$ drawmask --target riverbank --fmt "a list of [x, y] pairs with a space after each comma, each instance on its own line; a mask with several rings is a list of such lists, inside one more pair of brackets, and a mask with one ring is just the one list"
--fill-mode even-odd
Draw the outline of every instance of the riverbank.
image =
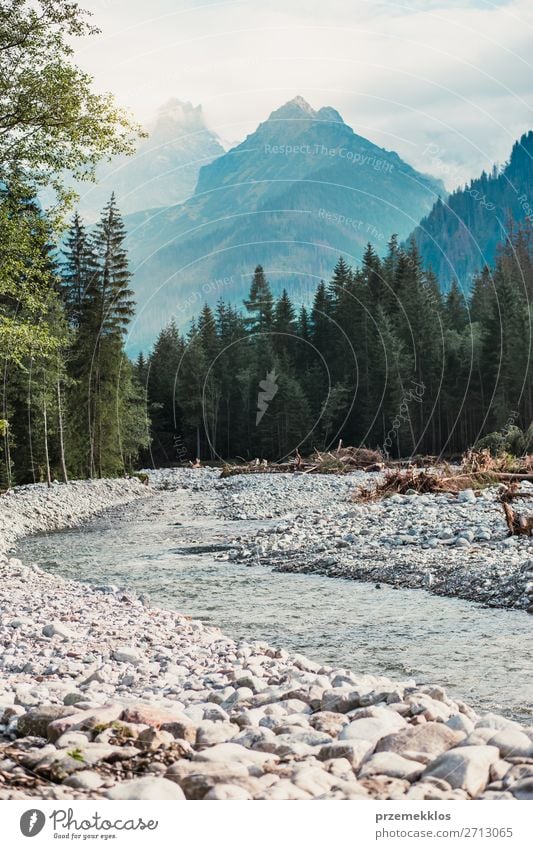
[[[455, 494], [396, 495], [378, 502], [356, 504], [352, 497], [359, 487], [368, 485], [378, 475], [356, 472], [345, 476], [262, 474], [229, 478], [218, 485], [220, 514], [229, 519], [280, 517], [278, 526], [238, 541], [230, 557], [243, 562], [253, 560], [277, 571], [312, 574], [389, 584], [396, 587], [421, 588], [434, 594], [460, 598], [494, 607], [521, 609], [533, 614], [533, 539], [525, 536], [509, 536], [496, 486], [477, 493], [468, 490]], [[157, 472], [154, 476], [166, 475], [167, 486], [171, 486], [172, 474]], [[522, 486], [524, 492], [533, 493], [533, 486], [525, 481]]]
[[[66, 581], [2, 556], [0, 562], [0, 638], [3, 645], [1, 685], [0, 798], [310, 799], [315, 798], [484, 799], [533, 798], [533, 730], [496, 715], [481, 716], [436, 685], [419, 686], [323, 665], [264, 643], [230, 639], [215, 629], [175, 612], [148, 608], [133, 592]], [[181, 487], [201, 503], [205, 494], [229, 517], [240, 509], [242, 497], [249, 513], [282, 510], [278, 491], [251, 499], [249, 484], [236, 490], [219, 481], [216, 473], [187, 471], [153, 474], [156, 487]], [[36, 499], [25, 493], [25, 513], [15, 527], [53, 526], [44, 491]], [[340, 486], [331, 482], [306, 495], [307, 482], [300, 486], [306, 501], [330, 509], [339, 497]], [[105, 507], [111, 506], [113, 487], [78, 484], [76, 502], [98, 489]], [[115, 490], [116, 499], [143, 494], [135, 483], [130, 491]], [[81, 519], [67, 492], [71, 523]], [[57, 522], [62, 487], [52, 498]], [[4, 534], [13, 540], [6, 521], [2, 510]], [[297, 504], [297, 489], [290, 490], [293, 506]], [[33, 525], [31, 504], [36, 503], [38, 511]]]
[[128, 503], [137, 498], [143, 498], [151, 495], [151, 490], [137, 478], [122, 478], [110, 480], [71, 481], [67, 486], [55, 482], [49, 487], [45, 484], [38, 484], [16, 487], [0, 496], [0, 555], [6, 553], [18, 539], [28, 535], [53, 531], [76, 526], [109, 508]]

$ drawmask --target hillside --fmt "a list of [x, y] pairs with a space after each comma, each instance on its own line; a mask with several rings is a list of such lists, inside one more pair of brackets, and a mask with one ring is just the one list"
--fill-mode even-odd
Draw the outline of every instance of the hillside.
[[299, 96], [274, 112], [238, 146], [201, 168], [194, 196], [184, 204], [129, 216], [127, 224], [139, 317], [132, 332], [131, 347], [135, 350], [150, 343], [172, 314], [183, 327], [205, 300], [213, 304], [220, 295], [238, 303], [247, 292], [254, 267], [262, 263], [276, 292], [285, 285], [293, 297], [305, 299], [319, 277], [329, 275], [340, 252], [353, 261], [361, 258], [366, 242], [372, 242], [381, 253], [393, 231], [405, 238], [444, 190], [440, 182], [421, 174], [393, 153], [356, 134], [331, 106], [315, 110]]
[[473, 275], [486, 264], [492, 265], [498, 244], [503, 241], [511, 218], [519, 222], [532, 215], [533, 179], [533, 130], [529, 132], [513, 145], [509, 161], [501, 170], [495, 169], [489, 176], [484, 172], [467, 186], [458, 189], [450, 195], [446, 203], [439, 199], [414, 232], [424, 263], [431, 266], [446, 288], [455, 276], [468, 292], [471, 286]]
[[224, 150], [217, 136], [206, 126], [201, 105], [194, 107], [190, 103], [172, 99], [159, 108], [153, 122], [148, 127], [148, 137], [142, 141], [133, 157], [119, 156], [97, 168], [97, 184], [77, 184], [76, 188], [80, 196], [79, 211], [86, 220], [95, 220], [114, 190], [122, 212], [126, 214], [153, 207], [167, 206], [183, 202], [193, 194], [201, 167], [222, 154]]

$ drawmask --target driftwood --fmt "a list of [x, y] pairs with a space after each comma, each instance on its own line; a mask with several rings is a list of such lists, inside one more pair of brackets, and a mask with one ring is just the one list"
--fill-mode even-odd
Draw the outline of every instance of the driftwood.
[[514, 481], [510, 485], [505, 487], [500, 495], [500, 500], [502, 503], [506, 521], [509, 531], [509, 536], [520, 535], [533, 536], [533, 514], [528, 515], [516, 512], [511, 506], [510, 502], [516, 499], [524, 499], [533, 497], [533, 493], [519, 491], [519, 481]]
[[503, 507], [510, 536], [518, 535], [533, 536], [533, 514], [529, 515], [516, 513], [512, 508], [508, 502], [504, 502]]
[[502, 480], [522, 479], [529, 480], [533, 480], [533, 455], [526, 455], [522, 457], [515, 457], [505, 454], [501, 456], [493, 457], [488, 449], [477, 450], [472, 448], [462, 457], [462, 468], [464, 471], [477, 472], [491, 472], [503, 475]]
[[275, 473], [334, 474], [342, 474], [355, 470], [380, 471], [385, 467], [384, 458], [381, 452], [365, 448], [343, 447], [341, 440], [336, 450], [320, 451], [316, 450], [308, 457], [303, 457], [297, 449], [294, 456], [285, 462], [270, 462], [257, 458], [252, 462], [235, 465], [226, 464], [223, 468], [221, 477], [226, 477], [242, 474]]
[[459, 473], [444, 475], [438, 472], [431, 472], [414, 468], [409, 468], [402, 470], [388, 470], [380, 481], [379, 479], [371, 488], [361, 487], [354, 495], [354, 500], [360, 502], [371, 501], [388, 497], [394, 494], [405, 494], [412, 492], [420, 494], [431, 493], [456, 493], [465, 489], [477, 489], [494, 483], [493, 476], [477, 474]]

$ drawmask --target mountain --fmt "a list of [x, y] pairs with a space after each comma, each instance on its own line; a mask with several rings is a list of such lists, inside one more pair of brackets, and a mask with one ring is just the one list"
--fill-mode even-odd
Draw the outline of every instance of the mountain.
[[473, 277], [485, 264], [492, 265], [498, 245], [503, 241], [511, 219], [517, 222], [533, 216], [533, 130], [529, 132], [513, 145], [509, 162], [500, 170], [494, 168], [490, 176], [483, 172], [480, 177], [452, 193], [446, 203], [439, 199], [427, 217], [423, 219], [413, 234], [417, 242], [425, 264], [432, 266], [442, 284], [447, 287], [455, 277], [468, 292]]
[[332, 106], [315, 110], [299, 96], [272, 113], [246, 140], [201, 168], [194, 195], [183, 204], [129, 216], [127, 222], [138, 313], [130, 342], [132, 349], [148, 345], [171, 316], [183, 327], [207, 300], [211, 305], [221, 296], [238, 304], [248, 292], [254, 266], [262, 264], [275, 292], [285, 285], [296, 302], [307, 299], [320, 276], [329, 275], [340, 253], [350, 260], [360, 259], [366, 243], [370, 241], [382, 252], [392, 232], [404, 239], [445, 190], [440, 182], [413, 169], [397, 155], [356, 134]]
[[158, 109], [154, 122], [148, 128], [149, 137], [142, 141], [133, 157], [114, 157], [112, 161], [97, 168], [97, 184], [78, 183], [76, 187], [80, 195], [79, 211], [82, 216], [89, 220], [95, 220], [114, 190], [123, 215], [144, 209], [181, 203], [191, 196], [195, 188], [201, 167], [225, 152], [216, 134], [206, 127], [201, 105], [194, 106], [190, 103], [172, 99]]

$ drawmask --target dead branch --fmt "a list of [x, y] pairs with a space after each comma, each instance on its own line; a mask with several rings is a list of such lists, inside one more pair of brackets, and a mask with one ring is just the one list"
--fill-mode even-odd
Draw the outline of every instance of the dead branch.
[[529, 515], [519, 514], [514, 511], [508, 502], [504, 502], [503, 507], [510, 536], [520, 535], [533, 536], [533, 514]]

